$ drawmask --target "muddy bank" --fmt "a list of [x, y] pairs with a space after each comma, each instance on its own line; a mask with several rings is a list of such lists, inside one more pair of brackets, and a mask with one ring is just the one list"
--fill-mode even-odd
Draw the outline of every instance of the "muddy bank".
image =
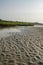
[[20, 33], [16, 33], [12, 32], [10, 36], [6, 37], [0, 39], [0, 65], [43, 65], [43, 27], [39, 28], [40, 27], [35, 28], [37, 27], [26, 27], [22, 29]]

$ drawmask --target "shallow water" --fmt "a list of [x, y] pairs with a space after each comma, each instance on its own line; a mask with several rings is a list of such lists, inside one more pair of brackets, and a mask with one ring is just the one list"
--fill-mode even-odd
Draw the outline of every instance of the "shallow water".
[[21, 32], [19, 28], [3, 28], [5, 29], [0, 29], [0, 37], [7, 36], [9, 36], [9, 33], [14, 32], [14, 33], [19, 32]]
[[15, 27], [7, 28], [0, 29], [0, 38], [9, 36], [13, 33], [20, 33], [23, 29], [24, 31], [25, 26], [19, 26]]
[[33, 30], [34, 31], [33, 29], [31, 30], [30, 29], [34, 27], [31, 26], [19, 26], [15, 27], [7, 28], [0, 29], [0, 38], [6, 37], [11, 35], [13, 32], [14, 34], [17, 33], [23, 34], [23, 33], [27, 34], [27, 31], [29, 28], [29, 32], [28, 31], [29, 35], [31, 33], [32, 34], [30, 31], [32, 31]]

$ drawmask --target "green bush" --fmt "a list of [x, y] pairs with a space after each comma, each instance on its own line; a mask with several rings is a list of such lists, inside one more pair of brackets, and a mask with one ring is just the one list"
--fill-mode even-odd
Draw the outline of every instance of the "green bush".
[[33, 26], [34, 24], [29, 22], [25, 22], [13, 21], [4, 21], [0, 19], [0, 27], [5, 27], [16, 26]]

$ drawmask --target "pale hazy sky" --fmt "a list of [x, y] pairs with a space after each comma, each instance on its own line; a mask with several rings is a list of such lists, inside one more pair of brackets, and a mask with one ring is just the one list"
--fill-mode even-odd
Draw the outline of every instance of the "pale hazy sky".
[[23, 21], [36, 22], [43, 22], [43, 0], [0, 0], [0, 18], [2, 19], [9, 20], [13, 20], [16, 21], [14, 20], [19, 21]]

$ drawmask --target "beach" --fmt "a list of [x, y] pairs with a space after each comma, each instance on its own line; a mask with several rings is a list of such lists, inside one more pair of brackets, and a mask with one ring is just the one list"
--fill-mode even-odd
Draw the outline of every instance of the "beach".
[[[39, 27], [27, 26], [22, 27], [22, 25], [20, 29], [19, 27], [17, 31], [15, 28], [16, 32], [15, 33], [13, 28], [13, 32], [11, 32], [12, 30], [10, 32], [10, 28], [8, 34], [5, 33], [8, 31], [4, 32], [5, 36], [2, 35], [2, 37], [0, 32], [0, 65], [43, 65], [43, 27]], [[19, 32], [18, 33], [18, 31], [19, 31]], [[2, 31], [2, 33], [3, 33], [3, 32]]]

